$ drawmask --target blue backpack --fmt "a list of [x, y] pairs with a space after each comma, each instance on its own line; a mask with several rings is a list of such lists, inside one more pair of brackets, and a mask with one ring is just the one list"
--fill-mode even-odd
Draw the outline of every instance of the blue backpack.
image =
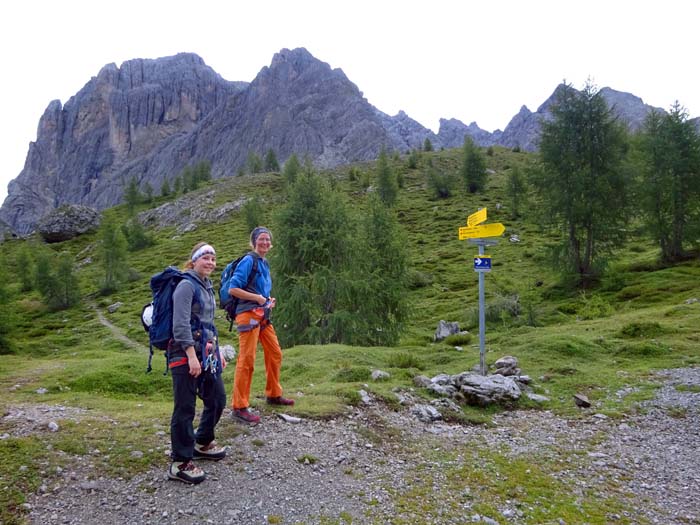
[[252, 268], [248, 279], [245, 286], [245, 290], [255, 292], [251, 287], [258, 270], [258, 255], [251, 251], [239, 257], [228, 264], [222, 272], [219, 290], [219, 306], [226, 311], [226, 319], [230, 322], [228, 331], [232, 331], [232, 329], [236, 314], [236, 309], [239, 303], [239, 299], [230, 295], [229, 292], [230, 287], [229, 283], [239, 263], [246, 257], [250, 255], [253, 259]]
[[[183, 279], [191, 280], [195, 291], [193, 301], [197, 303], [202, 307], [202, 303], [199, 293], [199, 288], [189, 275], [173, 266], [169, 266], [163, 271], [152, 276], [149, 284], [152, 291], [152, 302], [144, 306], [142, 310], [141, 320], [145, 330], [149, 335], [149, 355], [147, 373], [152, 370], [153, 347], [167, 351], [170, 343], [173, 338], [172, 328], [173, 322], [173, 294], [179, 282]], [[166, 375], [167, 373], [167, 361], [166, 363]]]

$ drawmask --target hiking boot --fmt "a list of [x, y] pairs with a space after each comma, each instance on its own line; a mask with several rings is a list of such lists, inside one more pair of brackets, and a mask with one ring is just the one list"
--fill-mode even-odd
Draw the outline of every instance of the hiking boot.
[[202, 445], [195, 443], [193, 458], [196, 459], [201, 459], [217, 461], [222, 459], [226, 456], [226, 452], [225, 448], [217, 445], [215, 441], [211, 441], [208, 445]]
[[293, 399], [285, 398], [281, 396], [276, 396], [278, 397], [267, 397], [267, 399], [266, 400], [268, 404], [273, 405], [278, 405], [291, 406], [295, 404], [295, 402]]
[[198, 467], [190, 460], [186, 462], [172, 462], [168, 472], [168, 476], [170, 479], [179, 480], [189, 484], [198, 484], [205, 480], [206, 476], [203, 470]]
[[232, 414], [232, 418], [238, 421], [252, 426], [258, 424], [260, 421], [260, 417], [253, 413], [247, 408], [241, 409], [233, 409]]

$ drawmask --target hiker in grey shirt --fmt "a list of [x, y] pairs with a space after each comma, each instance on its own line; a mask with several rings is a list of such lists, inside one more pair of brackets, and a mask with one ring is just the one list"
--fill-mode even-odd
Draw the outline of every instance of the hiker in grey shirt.
[[[216, 255], [213, 247], [205, 243], [198, 243], [193, 249], [190, 258], [186, 264], [184, 278], [178, 283], [173, 295], [173, 340], [168, 350], [168, 366], [172, 374], [174, 406], [171, 422], [171, 454], [172, 462], [168, 474], [170, 478], [193, 484], [199, 483], [205, 479], [205, 473], [193, 463], [191, 459], [221, 460], [226, 454], [226, 450], [216, 444], [214, 430], [226, 404], [226, 395], [221, 375], [226, 363], [219, 351], [217, 331], [214, 322], [216, 303], [212, 283], [209, 277], [216, 266]], [[204, 407], [196, 433], [193, 428], [197, 395], [202, 399]]]

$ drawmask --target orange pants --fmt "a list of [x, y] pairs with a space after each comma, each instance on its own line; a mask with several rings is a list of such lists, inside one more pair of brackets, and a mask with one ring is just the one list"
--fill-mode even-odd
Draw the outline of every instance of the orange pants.
[[[266, 374], [266, 382], [265, 393], [266, 397], [277, 397], [282, 395], [282, 389], [279, 381], [282, 358], [282, 352], [273, 325], [268, 322], [262, 330], [260, 325], [248, 331], [239, 332], [239, 351], [235, 373], [233, 389], [232, 409], [240, 409], [249, 407], [249, 399], [258, 342], [262, 345], [263, 349]], [[241, 326], [249, 325], [254, 320], [262, 324], [262, 316], [258, 315], [252, 311], [241, 312], [236, 317], [236, 325]]]

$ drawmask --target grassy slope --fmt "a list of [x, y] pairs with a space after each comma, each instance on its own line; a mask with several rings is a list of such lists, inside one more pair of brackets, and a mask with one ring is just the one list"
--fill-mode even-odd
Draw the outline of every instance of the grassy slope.
[[[520, 220], [511, 220], [506, 208], [496, 211], [496, 203], [507, 203], [504, 189], [506, 168], [527, 162], [528, 155], [497, 149], [486, 161], [493, 172], [486, 195], [470, 195], [459, 189], [451, 199], [433, 200], [427, 192], [423, 170], [407, 170], [403, 161], [394, 164], [406, 177], [396, 210], [407, 232], [413, 270], [422, 285], [409, 293], [414, 316], [398, 348], [359, 348], [334, 345], [286, 348], [282, 379], [286, 391], [299, 398], [295, 414], [322, 417], [342, 411], [346, 404], [358, 402], [358, 390], [366, 383], [374, 394], [395, 404], [392, 388], [411, 386], [414, 374], [460, 373], [478, 364], [478, 335], [465, 344], [462, 352], [445, 343], [431, 343], [438, 320], [456, 321], [476, 334], [477, 278], [471, 263], [477, 249], [457, 239], [457, 230], [477, 208], [487, 206], [490, 222], [504, 222], [507, 233], [490, 252], [495, 269], [485, 277], [488, 305], [506, 304], [515, 293], [528, 306], [539, 326], [527, 326], [526, 316], [497, 315], [488, 325], [486, 337], [488, 363], [504, 355], [517, 355], [524, 373], [535, 378], [535, 390], [551, 397], [546, 407], [575, 418], [571, 394], [582, 391], [610, 416], [625, 410], [631, 401], [650, 394], [649, 372], [657, 368], [698, 364], [700, 303], [685, 304], [686, 299], [700, 296], [700, 266], [696, 260], [665, 268], [656, 266], [657, 249], [647, 240], [636, 237], [610, 261], [615, 272], [600, 289], [581, 295], [560, 290], [557, 276], [547, 265], [546, 248], [557, 236], [540, 230], [530, 209], [524, 209]], [[197, 231], [178, 235], [171, 228], [159, 231], [157, 247], [128, 255], [130, 265], [141, 276], [110, 297], [97, 296], [100, 273], [95, 235], [88, 235], [50, 248], [72, 252], [80, 262], [91, 256], [93, 263], [82, 265], [79, 274], [85, 299], [81, 306], [65, 312], [47, 313], [35, 293], [13, 295], [14, 353], [0, 359], [1, 407], [27, 403], [64, 404], [88, 409], [87, 424], [79, 426], [66, 419], [60, 433], [0, 440], [0, 474], [2, 521], [19, 520], [23, 492], [36, 490], [42, 479], [75, 454], [84, 454], [96, 448], [108, 452], [95, 460], [97, 469], [128, 476], [130, 470], [161, 464], [164, 438], [153, 434], [154, 425], [166, 432], [170, 408], [170, 379], [159, 374], [163, 359], [156, 355], [153, 374], [145, 375], [146, 354], [117, 340], [98, 321], [92, 304], [103, 309], [114, 302], [125, 303], [113, 314], [104, 314], [133, 340], [147, 342], [138, 318], [142, 305], [149, 300], [148, 277], [168, 264], [179, 264], [195, 242], [205, 239], [217, 247], [221, 266], [247, 248], [247, 233], [243, 218], [236, 213], [220, 224], [200, 224]], [[217, 206], [242, 194], [263, 196], [268, 214], [278, 206], [282, 196], [280, 176], [271, 174], [215, 181], [204, 192], [216, 187]], [[358, 182], [349, 181], [349, 166], [330, 173], [356, 206], [362, 206], [363, 194]], [[431, 153], [437, 168], [457, 171], [459, 164], [459, 150]], [[17, 272], [13, 259], [23, 241], [11, 241], [2, 246], [10, 276]], [[464, 421], [487, 421], [493, 410], [464, 409]], [[507, 477], [515, 471], [513, 465], [495, 456], [492, 467]], [[133, 446], [142, 450], [147, 446], [144, 457], [127, 465], [121, 459]], [[389, 381], [371, 383], [370, 372], [376, 368], [392, 373]], [[620, 388], [632, 385], [643, 387], [623, 401], [613, 394]], [[261, 362], [253, 386], [254, 395], [262, 391], [264, 378]], [[237, 344], [221, 318], [222, 343]], [[224, 375], [229, 390], [233, 373], [231, 367]], [[509, 234], [518, 233], [521, 243], [509, 243]], [[123, 218], [126, 211], [121, 207], [109, 211]], [[371, 163], [358, 166], [359, 170], [371, 170]], [[235, 432], [229, 424], [221, 432]]]

